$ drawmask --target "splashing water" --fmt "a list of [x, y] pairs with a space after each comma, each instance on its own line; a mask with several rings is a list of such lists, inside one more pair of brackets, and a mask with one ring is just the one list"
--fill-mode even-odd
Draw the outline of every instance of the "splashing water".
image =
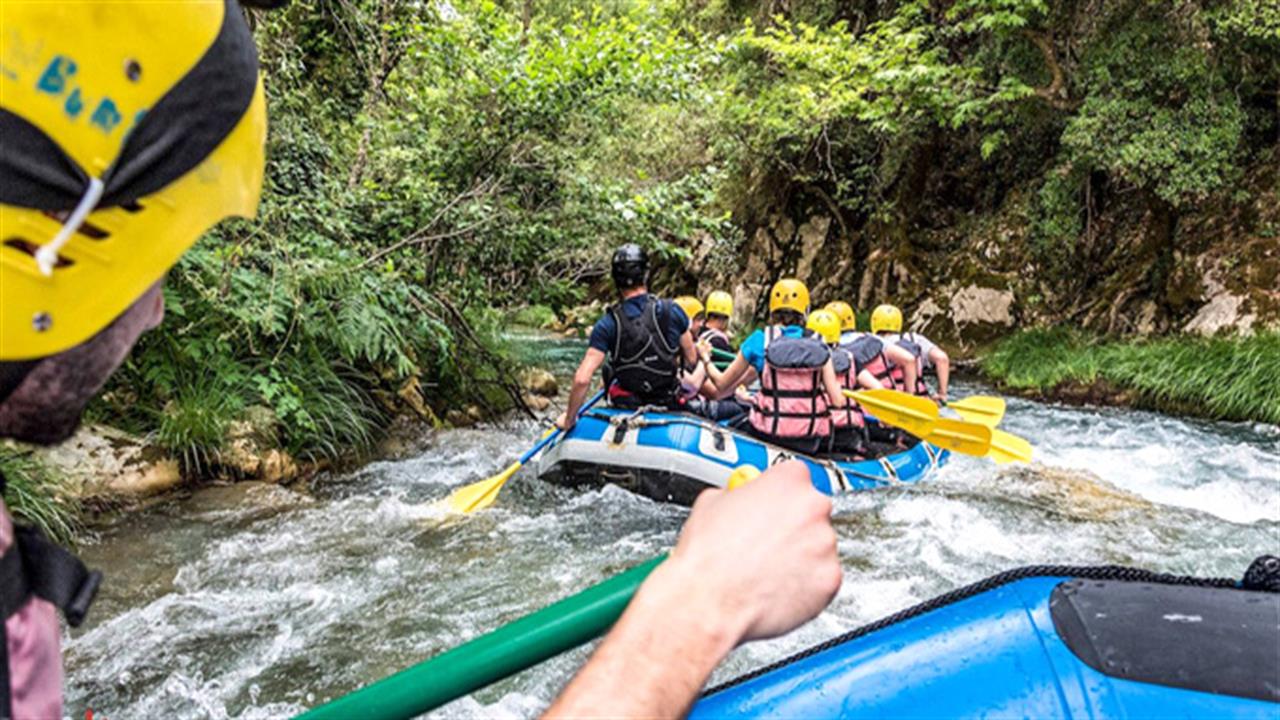
[[[647, 501], [613, 487], [583, 493], [549, 486], [523, 473], [510, 483], [493, 509], [467, 518], [444, 518], [431, 504], [456, 486], [482, 478], [511, 462], [539, 433], [531, 422], [508, 427], [440, 432], [417, 457], [372, 464], [350, 475], [321, 479], [306, 489], [247, 484], [213, 488], [117, 520], [83, 556], [108, 577], [88, 623], [65, 638], [68, 713], [115, 717], [260, 718], [290, 715], [454, 646], [659, 553], [672, 545], [687, 511]], [[838, 597], [820, 617], [787, 637], [740, 647], [714, 675], [715, 683], [957, 586], [1018, 565], [1119, 563], [1178, 573], [1238, 577], [1253, 556], [1275, 551], [1280, 527], [1280, 427], [1190, 421], [1124, 410], [1073, 409], [1012, 400], [1003, 427], [1029, 438], [1037, 446], [1037, 465], [1000, 467], [973, 458], [958, 458], [925, 483], [841, 496], [834, 515], [846, 578]], [[530, 717], [546, 705], [590, 651], [584, 647], [439, 710], [438, 717]], [[984, 390], [961, 382], [956, 397]]]

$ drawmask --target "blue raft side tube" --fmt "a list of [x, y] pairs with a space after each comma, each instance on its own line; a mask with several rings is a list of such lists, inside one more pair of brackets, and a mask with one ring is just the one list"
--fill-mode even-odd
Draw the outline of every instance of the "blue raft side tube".
[[[638, 427], [637, 446], [680, 451], [723, 466], [726, 474], [739, 465], [752, 465], [763, 471], [768, 468], [779, 450], [745, 433], [714, 425], [701, 419], [680, 414], [652, 411], [644, 413], [646, 424]], [[920, 442], [911, 448], [885, 457], [871, 460], [825, 462], [793, 452], [786, 453], [807, 464], [814, 487], [827, 494], [836, 494], [844, 490], [867, 490], [881, 488], [888, 484], [916, 482], [947, 462], [951, 452]], [[566, 439], [584, 441], [602, 441], [614, 428], [609, 422], [609, 417], [629, 415], [632, 411], [609, 408], [597, 408], [581, 418]], [[714, 431], [723, 434], [735, 445], [731, 460], [709, 454], [700, 445], [701, 433]], [[842, 472], [842, 478], [833, 477], [832, 464]]]
[[857, 717], [897, 717], [1141, 718], [1279, 718], [1280, 705], [1260, 700], [1140, 682], [1105, 675], [1079, 660], [1055, 630], [1049, 602], [1052, 589], [1068, 577], [1038, 577], [1015, 581], [901, 621], [825, 649], [704, 697], [692, 710], [690, 718], [761, 717], [812, 718]]

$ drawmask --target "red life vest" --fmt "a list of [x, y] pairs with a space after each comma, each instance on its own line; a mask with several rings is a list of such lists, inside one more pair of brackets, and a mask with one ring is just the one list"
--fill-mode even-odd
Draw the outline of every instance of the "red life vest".
[[[845, 349], [836, 347], [832, 351], [832, 361], [835, 372], [842, 388], [846, 390], [858, 390], [857, 382], [858, 368], [852, 353]], [[865, 423], [860, 407], [851, 400], [846, 407], [830, 409], [834, 428], [857, 427], [862, 427]]]
[[760, 378], [761, 387], [750, 410], [750, 423], [758, 434], [780, 438], [804, 438], [825, 437], [831, 435], [832, 423], [828, 401], [822, 379], [822, 372], [831, 355], [830, 350], [816, 337], [775, 337], [775, 329], [766, 330], [764, 341], [765, 359]]

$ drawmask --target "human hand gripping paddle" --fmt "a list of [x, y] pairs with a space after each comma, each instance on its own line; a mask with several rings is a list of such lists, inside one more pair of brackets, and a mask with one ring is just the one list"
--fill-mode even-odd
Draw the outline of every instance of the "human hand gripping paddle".
[[[524, 464], [558, 439], [565, 432], [559, 428], [555, 428], [540, 439], [538, 443], [500, 473], [484, 480], [460, 488], [452, 493], [444, 502], [451, 511], [459, 513], [470, 513], [487, 507], [493, 503], [502, 487]], [[604, 397], [605, 390], [601, 389], [584, 404], [577, 414], [579, 418]]]

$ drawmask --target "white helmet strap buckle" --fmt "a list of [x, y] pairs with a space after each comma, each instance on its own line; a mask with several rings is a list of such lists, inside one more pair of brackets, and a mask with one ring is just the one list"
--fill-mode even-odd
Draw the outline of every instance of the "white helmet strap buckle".
[[99, 178], [90, 177], [85, 192], [80, 201], [53, 239], [39, 247], [35, 254], [35, 260], [40, 271], [46, 278], [51, 276], [59, 258], [59, 252], [84, 222], [89, 214], [97, 205], [104, 191], [104, 184]]

